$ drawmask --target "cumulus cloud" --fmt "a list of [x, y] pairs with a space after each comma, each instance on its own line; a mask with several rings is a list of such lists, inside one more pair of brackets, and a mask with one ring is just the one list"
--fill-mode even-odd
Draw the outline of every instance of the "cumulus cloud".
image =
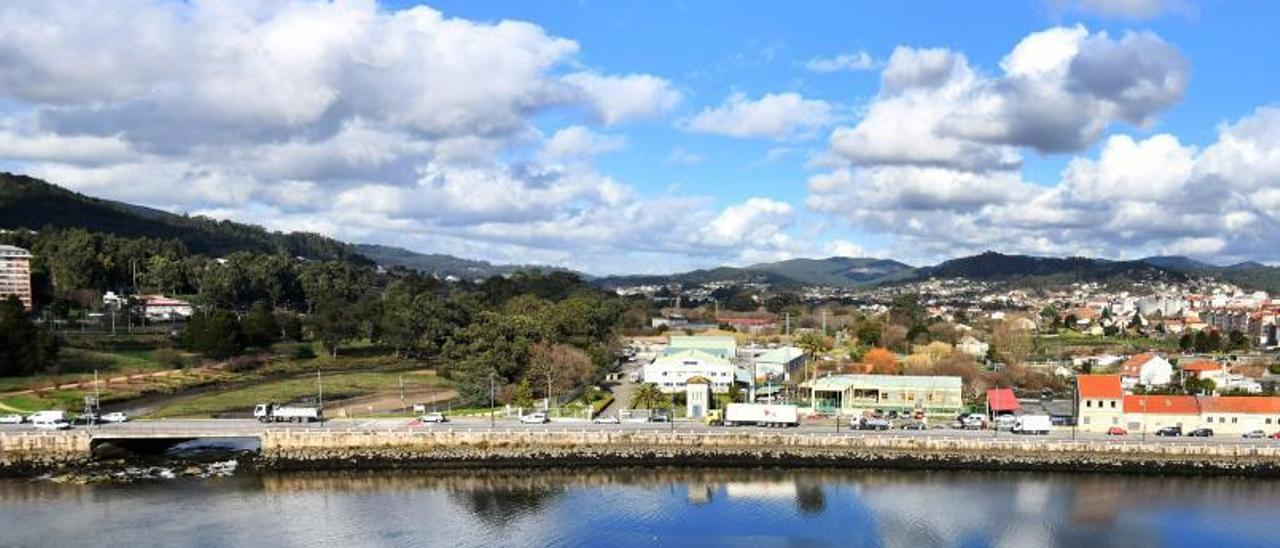
[[532, 121], [545, 111], [578, 111], [606, 126], [663, 115], [680, 103], [680, 93], [668, 80], [644, 73], [612, 74], [581, 68], [578, 44], [523, 21], [481, 22], [449, 17], [424, 5], [392, 11], [371, 0], [278, 2], [181, 2], [173, 0], [83, 0], [75, 2], [0, 3], [0, 64], [0, 157], [26, 172], [92, 194], [180, 211], [261, 223], [281, 230], [314, 230], [342, 238], [404, 244], [425, 251], [448, 251], [497, 260], [545, 260], [594, 271], [630, 270], [629, 258], [638, 253], [646, 266], [695, 260], [700, 264], [738, 257], [748, 249], [774, 250], [782, 239], [752, 226], [761, 241], [724, 239], [708, 227], [757, 208], [755, 203], [717, 208], [711, 200], [672, 195], [649, 197], [595, 169], [589, 158], [621, 149], [625, 139], [577, 124], [541, 133]]
[[705, 109], [683, 124], [684, 129], [695, 132], [710, 133], [740, 138], [753, 137], [765, 137], [775, 139], [797, 138], [811, 136], [817, 129], [830, 125], [833, 120], [833, 107], [825, 101], [805, 99], [798, 93], [767, 94], [756, 100], [750, 100], [744, 93], [736, 92], [729, 96], [723, 104], [717, 107]]
[[873, 69], [876, 64], [874, 59], [868, 52], [860, 50], [855, 52], [839, 54], [831, 57], [816, 57], [809, 60], [805, 63], [805, 68], [811, 72], [822, 73], [830, 73], [846, 71], [860, 71]]

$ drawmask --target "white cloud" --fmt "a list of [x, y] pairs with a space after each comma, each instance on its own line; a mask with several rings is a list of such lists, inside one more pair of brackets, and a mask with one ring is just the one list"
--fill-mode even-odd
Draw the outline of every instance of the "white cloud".
[[625, 146], [626, 139], [620, 136], [600, 134], [582, 126], [571, 126], [556, 131], [543, 145], [542, 155], [549, 159], [563, 158], [586, 157], [618, 151]]
[[841, 239], [833, 240], [829, 245], [827, 253], [832, 256], [861, 258], [869, 255], [864, 247], [856, 243]]
[[565, 76], [564, 81], [576, 86], [588, 99], [599, 119], [607, 125], [630, 120], [657, 117], [671, 110], [681, 101], [681, 95], [667, 80], [646, 74], [634, 74], [622, 76], [611, 76], [585, 72], [580, 72]]
[[1056, 11], [1074, 10], [1091, 14], [1106, 18], [1113, 18], [1135, 20], [1142, 20], [1155, 18], [1167, 14], [1177, 14], [1192, 15], [1196, 12], [1193, 5], [1184, 0], [1051, 0], [1051, 4]]
[[703, 162], [704, 158], [702, 155], [692, 152], [680, 147], [676, 147], [671, 150], [666, 159], [666, 163], [673, 164], [694, 165]]
[[855, 52], [839, 54], [831, 57], [818, 57], [808, 60], [805, 64], [805, 68], [810, 71], [820, 73], [829, 73], [845, 71], [856, 71], [869, 70], [877, 66], [874, 59], [868, 52], [859, 50]]
[[683, 124], [684, 129], [695, 132], [711, 133], [735, 137], [766, 137], [776, 139], [811, 136], [816, 130], [827, 126], [833, 122], [833, 107], [824, 101], [806, 99], [797, 93], [767, 94], [756, 100], [751, 100], [743, 93], [735, 92], [719, 107], [705, 109]]

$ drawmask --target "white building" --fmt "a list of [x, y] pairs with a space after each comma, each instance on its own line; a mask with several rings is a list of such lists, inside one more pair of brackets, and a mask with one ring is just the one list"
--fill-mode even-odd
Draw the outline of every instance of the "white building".
[[669, 348], [665, 354], [643, 367], [643, 382], [656, 384], [664, 393], [680, 393], [685, 391], [687, 382], [694, 377], [703, 377], [710, 382], [712, 391], [716, 393], [726, 393], [735, 379], [736, 366], [727, 358], [697, 348]]
[[965, 335], [956, 345], [956, 349], [964, 353], [979, 359], [983, 358], [988, 354], [989, 344], [982, 342], [970, 335]]
[[148, 295], [141, 298], [144, 315], [149, 321], [165, 321], [184, 320], [190, 317], [195, 310], [189, 302], [157, 295]]
[[1137, 385], [1150, 386], [1167, 386], [1173, 382], [1173, 368], [1172, 364], [1160, 356], [1153, 353], [1141, 353], [1124, 362], [1121, 370], [1126, 391]]
[[31, 269], [30, 265], [32, 256], [27, 250], [13, 246], [5, 245], [0, 245], [0, 301], [10, 296], [16, 296], [26, 310], [32, 310], [33, 304], [31, 282]]

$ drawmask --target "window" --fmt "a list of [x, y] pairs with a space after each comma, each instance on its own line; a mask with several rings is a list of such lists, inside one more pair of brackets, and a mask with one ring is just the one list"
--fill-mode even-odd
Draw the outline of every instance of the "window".
[[1092, 406], [1092, 401], [1088, 400], [1086, 400], [1086, 406], [1087, 408], [1091, 408]]
[[1272, 419], [1268, 418], [1266, 420], [1265, 418], [1265, 423], [1268, 425], [1272, 424]]
[[1083, 417], [1083, 424], [1085, 425], [1089, 425], [1091, 422], [1091, 417]]
[[1111, 401], [1110, 403], [1110, 407], [1114, 410], [1117, 406], [1117, 402], [1115, 401]]
[[1236, 417], [1232, 417], [1231, 422], [1232, 424], [1236, 424], [1238, 420], [1238, 418]]

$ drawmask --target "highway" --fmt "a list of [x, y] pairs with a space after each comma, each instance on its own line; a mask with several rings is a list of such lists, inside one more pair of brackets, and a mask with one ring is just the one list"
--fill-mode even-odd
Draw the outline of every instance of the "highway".
[[[595, 424], [590, 422], [565, 420], [542, 424], [523, 424], [514, 419], [497, 419], [491, 428], [488, 417], [461, 417], [444, 424], [423, 424], [413, 419], [332, 419], [323, 423], [303, 424], [261, 424], [251, 419], [183, 419], [152, 421], [144, 420], [93, 426], [76, 426], [72, 431], [86, 431], [101, 437], [159, 436], [170, 435], [177, 437], [255, 437], [266, 430], [405, 431], [451, 430], [456, 431], [485, 431], [493, 429], [501, 431], [637, 431], [695, 433], [758, 433], [821, 436], [976, 439], [983, 438], [1015, 441], [1040, 440], [1098, 440], [1119, 444], [1141, 442], [1145, 438], [1141, 434], [1115, 437], [1094, 433], [1074, 432], [1069, 428], [1059, 428], [1048, 435], [1030, 436], [987, 430], [964, 430], [941, 428], [918, 431], [903, 430], [871, 431], [851, 430], [842, 425], [838, 432], [834, 425], [809, 425], [788, 429], [752, 427], [713, 427], [698, 422]], [[1162, 437], [1147, 434], [1145, 441], [1151, 443], [1207, 445], [1280, 445], [1280, 440], [1266, 439], [1246, 439], [1238, 436], [1196, 437]], [[41, 432], [29, 424], [13, 425], [0, 425], [0, 433]]]

